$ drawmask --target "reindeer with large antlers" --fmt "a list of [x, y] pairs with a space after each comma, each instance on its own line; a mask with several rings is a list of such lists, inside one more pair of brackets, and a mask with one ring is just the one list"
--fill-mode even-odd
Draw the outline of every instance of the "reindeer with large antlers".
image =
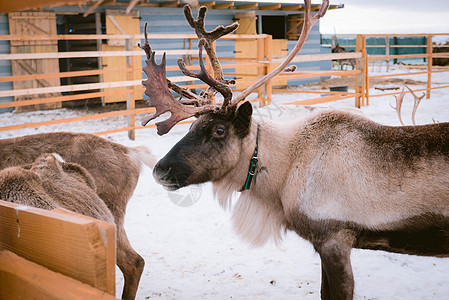
[[[295, 48], [281, 65], [242, 93], [233, 98], [211, 46], [214, 40], [236, 28], [236, 24], [209, 32], [204, 31], [205, 8], [200, 8], [197, 20], [193, 20], [189, 7], [183, 9], [187, 19], [198, 35], [201, 71], [197, 73], [189, 72], [180, 60], [179, 66], [185, 74], [201, 79], [211, 87], [204, 96], [198, 96], [167, 81], [165, 74], [165, 54], [160, 65], [155, 63], [155, 56], [147, 42], [143, 47], [148, 57], [147, 66], [142, 69], [149, 77], [144, 83], [151, 106], [156, 107], [156, 113], [146, 118], [144, 123], [166, 112], [171, 111], [170, 119], [157, 123], [158, 134], [166, 134], [177, 122], [192, 116], [198, 117], [186, 135], [155, 166], [153, 174], [157, 181], [168, 189], [173, 190], [186, 186], [210, 181], [221, 206], [230, 207], [233, 194], [240, 192], [238, 200], [234, 206], [232, 218], [237, 233], [253, 245], [262, 245], [271, 239], [279, 243], [285, 230], [291, 230], [310, 242], [321, 257], [322, 267], [321, 295], [323, 299], [352, 299], [354, 289], [354, 282], [350, 258], [352, 248], [383, 250], [400, 253], [445, 257], [449, 256], [449, 151], [449, 123], [414, 126], [393, 127], [380, 125], [359, 115], [336, 111], [322, 111], [291, 123], [279, 123], [261, 122], [252, 117], [252, 104], [247, 101], [240, 104], [247, 96], [283, 70], [303, 45], [312, 27], [325, 13], [329, 4], [327, 0], [323, 1], [320, 9], [312, 18], [310, 0], [305, 0], [305, 20], [301, 35]], [[215, 68], [213, 77], [206, 72], [201, 55], [203, 46]], [[209, 103], [207, 94], [220, 92], [224, 99], [221, 105]], [[176, 91], [187, 99], [176, 101], [169, 89]], [[195, 106], [185, 106], [183, 100]]]

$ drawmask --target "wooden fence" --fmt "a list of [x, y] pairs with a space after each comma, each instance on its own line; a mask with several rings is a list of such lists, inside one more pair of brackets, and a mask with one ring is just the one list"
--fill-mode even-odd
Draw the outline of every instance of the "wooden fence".
[[[125, 40], [126, 51], [101, 51], [0, 54], [0, 60], [16, 61], [49, 58], [95, 57], [103, 59], [114, 57], [123, 57], [127, 60], [124, 68], [65, 72], [2, 77], [0, 82], [14, 82], [30, 80], [43, 80], [51, 78], [67, 78], [97, 75], [105, 76], [111, 73], [126, 73], [126, 80], [69, 85], [41, 87], [0, 91], [0, 98], [27, 96], [37, 98], [0, 103], [0, 108], [47, 104], [68, 101], [79, 101], [111, 95], [126, 95], [126, 109], [123, 109], [77, 117], [13, 125], [0, 127], [0, 131], [5, 131], [96, 119], [127, 116], [127, 126], [96, 133], [105, 134], [123, 131], [127, 131], [132, 140], [135, 136], [135, 130], [144, 128], [136, 123], [136, 115], [153, 112], [153, 107], [136, 108], [136, 95], [142, 95], [144, 91], [141, 84], [141, 79], [136, 79], [136, 71], [140, 72], [140, 67], [134, 67], [144, 54], [142, 50], [135, 50], [135, 45], [142, 40], [143, 35], [66, 35], [44, 36], [8, 36], [0, 36], [0, 40], [19, 41], [64, 40]], [[370, 79], [393, 76], [401, 76], [428, 73], [426, 93], [428, 98], [432, 89], [449, 87], [445, 86], [432, 87], [430, 74], [438, 72], [448, 72], [446, 68], [437, 70], [432, 65], [432, 57], [448, 57], [449, 53], [432, 53], [432, 34], [426, 34], [428, 42], [426, 46], [427, 54], [400, 55], [400, 57], [426, 57], [428, 62], [425, 70], [420, 72], [371, 76], [368, 69], [369, 61], [397, 59], [399, 55], [367, 55], [367, 48], [376, 46], [367, 45], [366, 38], [373, 35], [357, 35], [356, 52], [309, 55], [299, 55], [292, 61], [299, 63], [309, 61], [350, 59], [357, 61], [355, 70], [303, 71], [299, 70], [291, 73], [281, 73], [277, 79], [291, 79], [336, 76], [349, 76], [354, 78], [355, 88], [354, 92], [340, 92], [300, 90], [273, 89], [271, 81], [257, 91], [257, 98], [251, 101], [260, 103], [261, 106], [270, 104], [272, 92], [289, 92], [315, 94], [327, 94], [327, 96], [317, 97], [292, 103], [298, 105], [308, 105], [348, 98], [354, 98], [356, 107], [369, 104], [369, 98], [392, 94], [374, 95], [369, 94]], [[272, 56], [272, 40], [270, 35], [239, 35], [235, 34], [224, 37], [235, 41], [246, 40], [256, 41], [256, 48], [252, 57], [220, 57], [225, 75], [243, 79], [237, 81], [237, 86], [232, 87], [237, 91], [242, 90], [249, 81], [253, 81], [271, 71], [284, 58]], [[198, 50], [194, 49], [193, 42], [198, 38], [194, 35], [179, 34], [173, 35], [150, 34], [149, 39], [183, 39], [188, 41], [188, 49], [164, 50], [156, 51], [157, 55], [166, 52], [170, 56], [182, 56], [189, 57], [191, 61], [198, 61]], [[186, 76], [168, 77], [173, 82], [180, 83], [189, 88], [204, 88], [206, 85]], [[176, 65], [168, 65], [167, 71], [179, 70]], [[84, 91], [82, 94], [60, 95], [62, 93]], [[194, 70], [200, 68], [195, 64], [189, 68]], [[424, 47], [421, 45], [406, 45], [408, 46]], [[246, 68], [254, 71], [242, 72]], [[409, 35], [393, 35], [397, 36], [411, 36]], [[206, 60], [209, 71], [210, 66]], [[381, 35], [387, 37], [392, 35]]]
[[115, 299], [115, 265], [116, 261], [115, 236], [115, 225], [111, 224], [61, 209], [49, 211], [7, 202], [0, 200], [0, 299]]
[[[363, 53], [363, 66], [362, 66], [364, 82], [360, 88], [362, 95], [362, 101], [359, 105], [369, 105], [370, 98], [373, 98], [399, 94], [400, 92], [376, 94], [377, 95], [370, 95], [370, 80], [372, 79], [411, 76], [427, 74], [426, 88], [417, 90], [414, 92], [424, 91], [428, 100], [432, 90], [437, 89], [448, 88], [449, 85], [432, 85], [432, 74], [449, 72], [449, 66], [434, 66], [433, 62], [435, 58], [449, 58], [449, 45], [438, 45], [433, 42], [435, 37], [444, 37], [449, 41], [449, 33], [441, 33], [439, 34], [360, 34], [355, 36], [356, 44], [354, 45], [349, 44], [340, 45], [346, 48], [355, 48], [355, 51]], [[379, 63], [385, 63], [385, 69], [388, 74], [391, 64], [390, 60], [420, 59], [426, 60], [426, 64], [404, 65], [397, 64], [396, 66], [404, 69], [404, 72], [391, 74], [371, 75], [375, 70], [375, 66]], [[391, 44], [390, 40], [396, 38], [408, 38], [406, 37], [421, 38], [427, 42], [424, 44], [401, 44], [400, 43]], [[415, 54], [391, 54], [394, 49], [402, 49], [400, 48], [423, 49], [425, 53]], [[368, 50], [374, 48], [384, 48], [384, 54], [368, 54]], [[368, 38], [384, 39], [384, 44], [368, 44]], [[437, 48], [448, 49], [443, 52], [435, 53], [433, 49]], [[417, 68], [422, 71], [416, 72]], [[346, 35], [343, 37], [351, 37]], [[370, 65], [372, 71], [370, 73]]]

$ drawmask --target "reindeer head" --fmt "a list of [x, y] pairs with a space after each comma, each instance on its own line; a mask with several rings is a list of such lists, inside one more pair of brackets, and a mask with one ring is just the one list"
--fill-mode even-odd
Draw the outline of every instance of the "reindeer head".
[[[199, 118], [194, 123], [185, 137], [174, 146], [165, 157], [161, 159], [155, 167], [153, 173], [156, 179], [167, 188], [175, 189], [188, 185], [218, 180], [238, 163], [240, 157], [249, 146], [243, 143], [250, 141], [252, 107], [250, 102], [244, 102], [240, 104], [245, 98], [276, 75], [285, 70], [289, 63], [300, 50], [313, 26], [327, 11], [329, 4], [329, 0], [324, 0], [319, 11], [312, 18], [310, 0], [305, 0], [305, 20], [301, 35], [295, 47], [283, 62], [274, 70], [253, 84], [235, 98], [229, 85], [233, 82], [224, 79], [222, 69], [213, 47], [214, 41], [238, 28], [238, 24], [234, 23], [226, 27], [219, 26], [215, 30], [208, 32], [203, 28], [207, 7], [200, 7], [196, 21], [192, 16], [189, 6], [184, 6], [184, 13], [188, 23], [195, 31], [199, 39], [199, 56], [200, 72], [194, 72], [187, 69], [182, 59], [178, 59], [178, 66], [185, 75], [199, 79], [209, 85], [208, 89], [199, 95], [193, 93], [170, 82], [166, 77], [166, 59], [164, 55], [160, 64], [156, 63], [154, 53], [148, 43], [147, 34], [145, 24], [145, 44], [141, 47], [147, 55], [146, 66], [142, 69], [149, 78], [142, 82], [146, 88], [145, 92], [150, 98], [150, 106], [156, 108], [156, 113], [144, 117], [142, 124], [145, 125], [150, 121], [167, 112], [172, 113], [169, 118], [156, 124], [159, 136], [165, 134], [177, 123], [192, 116]], [[204, 48], [213, 69], [213, 77], [208, 73], [205, 67], [202, 54]], [[212, 104], [212, 98], [218, 91], [223, 97], [223, 102], [219, 104]], [[181, 100], [176, 100], [171, 93], [170, 89], [181, 95]]]

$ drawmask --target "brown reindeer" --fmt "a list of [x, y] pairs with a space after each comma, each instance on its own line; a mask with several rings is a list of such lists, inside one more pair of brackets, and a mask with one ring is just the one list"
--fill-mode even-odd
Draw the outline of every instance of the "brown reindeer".
[[[209, 32], [204, 31], [205, 7], [200, 8], [197, 20], [193, 20], [188, 6], [184, 10], [188, 23], [194, 28], [199, 38], [200, 61], [201, 71], [197, 73], [187, 70], [180, 60], [178, 64], [185, 74], [198, 78], [210, 85], [209, 94], [217, 91], [223, 95], [223, 104], [208, 104], [207, 98], [194, 95], [167, 82], [165, 75], [165, 55], [160, 65], [155, 64], [155, 56], [147, 42], [143, 46], [148, 58], [144, 71], [149, 78], [144, 83], [151, 106], [156, 107], [156, 113], [145, 118], [143, 124], [169, 110], [171, 117], [157, 124], [159, 134], [165, 134], [180, 120], [193, 116], [198, 118], [183, 138], [158, 162], [153, 171], [154, 178], [166, 188], [172, 190], [193, 184], [212, 182], [215, 194], [221, 206], [229, 207], [233, 194], [240, 192], [238, 201], [233, 208], [232, 220], [237, 233], [253, 245], [261, 246], [271, 239], [279, 243], [283, 231], [291, 230], [310, 242], [321, 257], [322, 274], [321, 295], [322, 299], [353, 299], [354, 282], [350, 258], [352, 248], [383, 250], [399, 253], [445, 257], [449, 255], [449, 123], [395, 127], [381, 125], [357, 114], [337, 111], [319, 111], [299, 120], [289, 123], [260, 122], [252, 117], [252, 106], [250, 102], [239, 102], [284, 69], [303, 44], [314, 23], [326, 12], [329, 2], [324, 0], [319, 11], [311, 18], [311, 1], [305, 0], [305, 20], [301, 35], [295, 49], [279, 67], [235, 97], [222, 76], [220, 65], [214, 63], [214, 78], [206, 72], [201, 55], [203, 46], [211, 59], [215, 54], [207, 48], [219, 37], [234, 29], [236, 24]], [[186, 100], [176, 101], [168, 88], [181, 93]], [[183, 101], [199, 107], [184, 106]]]
[[59, 208], [63, 208], [91, 217], [111, 223], [114, 223], [114, 219], [109, 209], [96, 193], [96, 188], [94, 180], [87, 170], [75, 163], [66, 163], [58, 154], [52, 153], [53, 154], [44, 153], [36, 159], [34, 163], [30, 165], [9, 167], [0, 171], [0, 200], [31, 206], [48, 210]]
[[[351, 65], [353, 71], [354, 70], [356, 65], [355, 59], [339, 59], [337, 60], [340, 66], [340, 69], [343, 70], [343, 68], [346, 64], [346, 66]], [[347, 50], [343, 47], [340, 46], [338, 42], [337, 42], [335, 46], [331, 48], [331, 53], [341, 53], [354, 52], [354, 50]]]
[[44, 133], [0, 140], [0, 152], [2, 156], [0, 163], [0, 170], [7, 167], [31, 164], [43, 153], [56, 153], [62, 156], [65, 161], [78, 164], [85, 168], [94, 179], [98, 195], [105, 203], [113, 215], [117, 230], [117, 264], [121, 270], [125, 279], [122, 299], [134, 299], [145, 263], [142, 257], [131, 247], [124, 228], [124, 220], [127, 204], [133, 193], [138, 181], [142, 164], [154, 167], [156, 159], [145, 146], [133, 147], [127, 147], [92, 134], [82, 133], [56, 132], [55, 133]]

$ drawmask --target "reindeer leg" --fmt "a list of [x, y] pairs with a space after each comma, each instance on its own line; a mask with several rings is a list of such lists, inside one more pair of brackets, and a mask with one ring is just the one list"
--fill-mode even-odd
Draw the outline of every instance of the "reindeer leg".
[[355, 240], [354, 232], [347, 230], [343, 230], [333, 234], [327, 238], [319, 245], [315, 245], [315, 248], [320, 255], [322, 266], [322, 273], [321, 298], [326, 300], [331, 299], [353, 299], [354, 286], [354, 282], [350, 258], [351, 250]]
[[117, 264], [123, 274], [124, 278], [124, 286], [122, 295], [121, 299], [130, 300], [135, 298], [137, 291], [141, 275], [143, 271], [145, 263], [144, 259], [131, 247], [124, 228], [123, 223], [117, 225]]

